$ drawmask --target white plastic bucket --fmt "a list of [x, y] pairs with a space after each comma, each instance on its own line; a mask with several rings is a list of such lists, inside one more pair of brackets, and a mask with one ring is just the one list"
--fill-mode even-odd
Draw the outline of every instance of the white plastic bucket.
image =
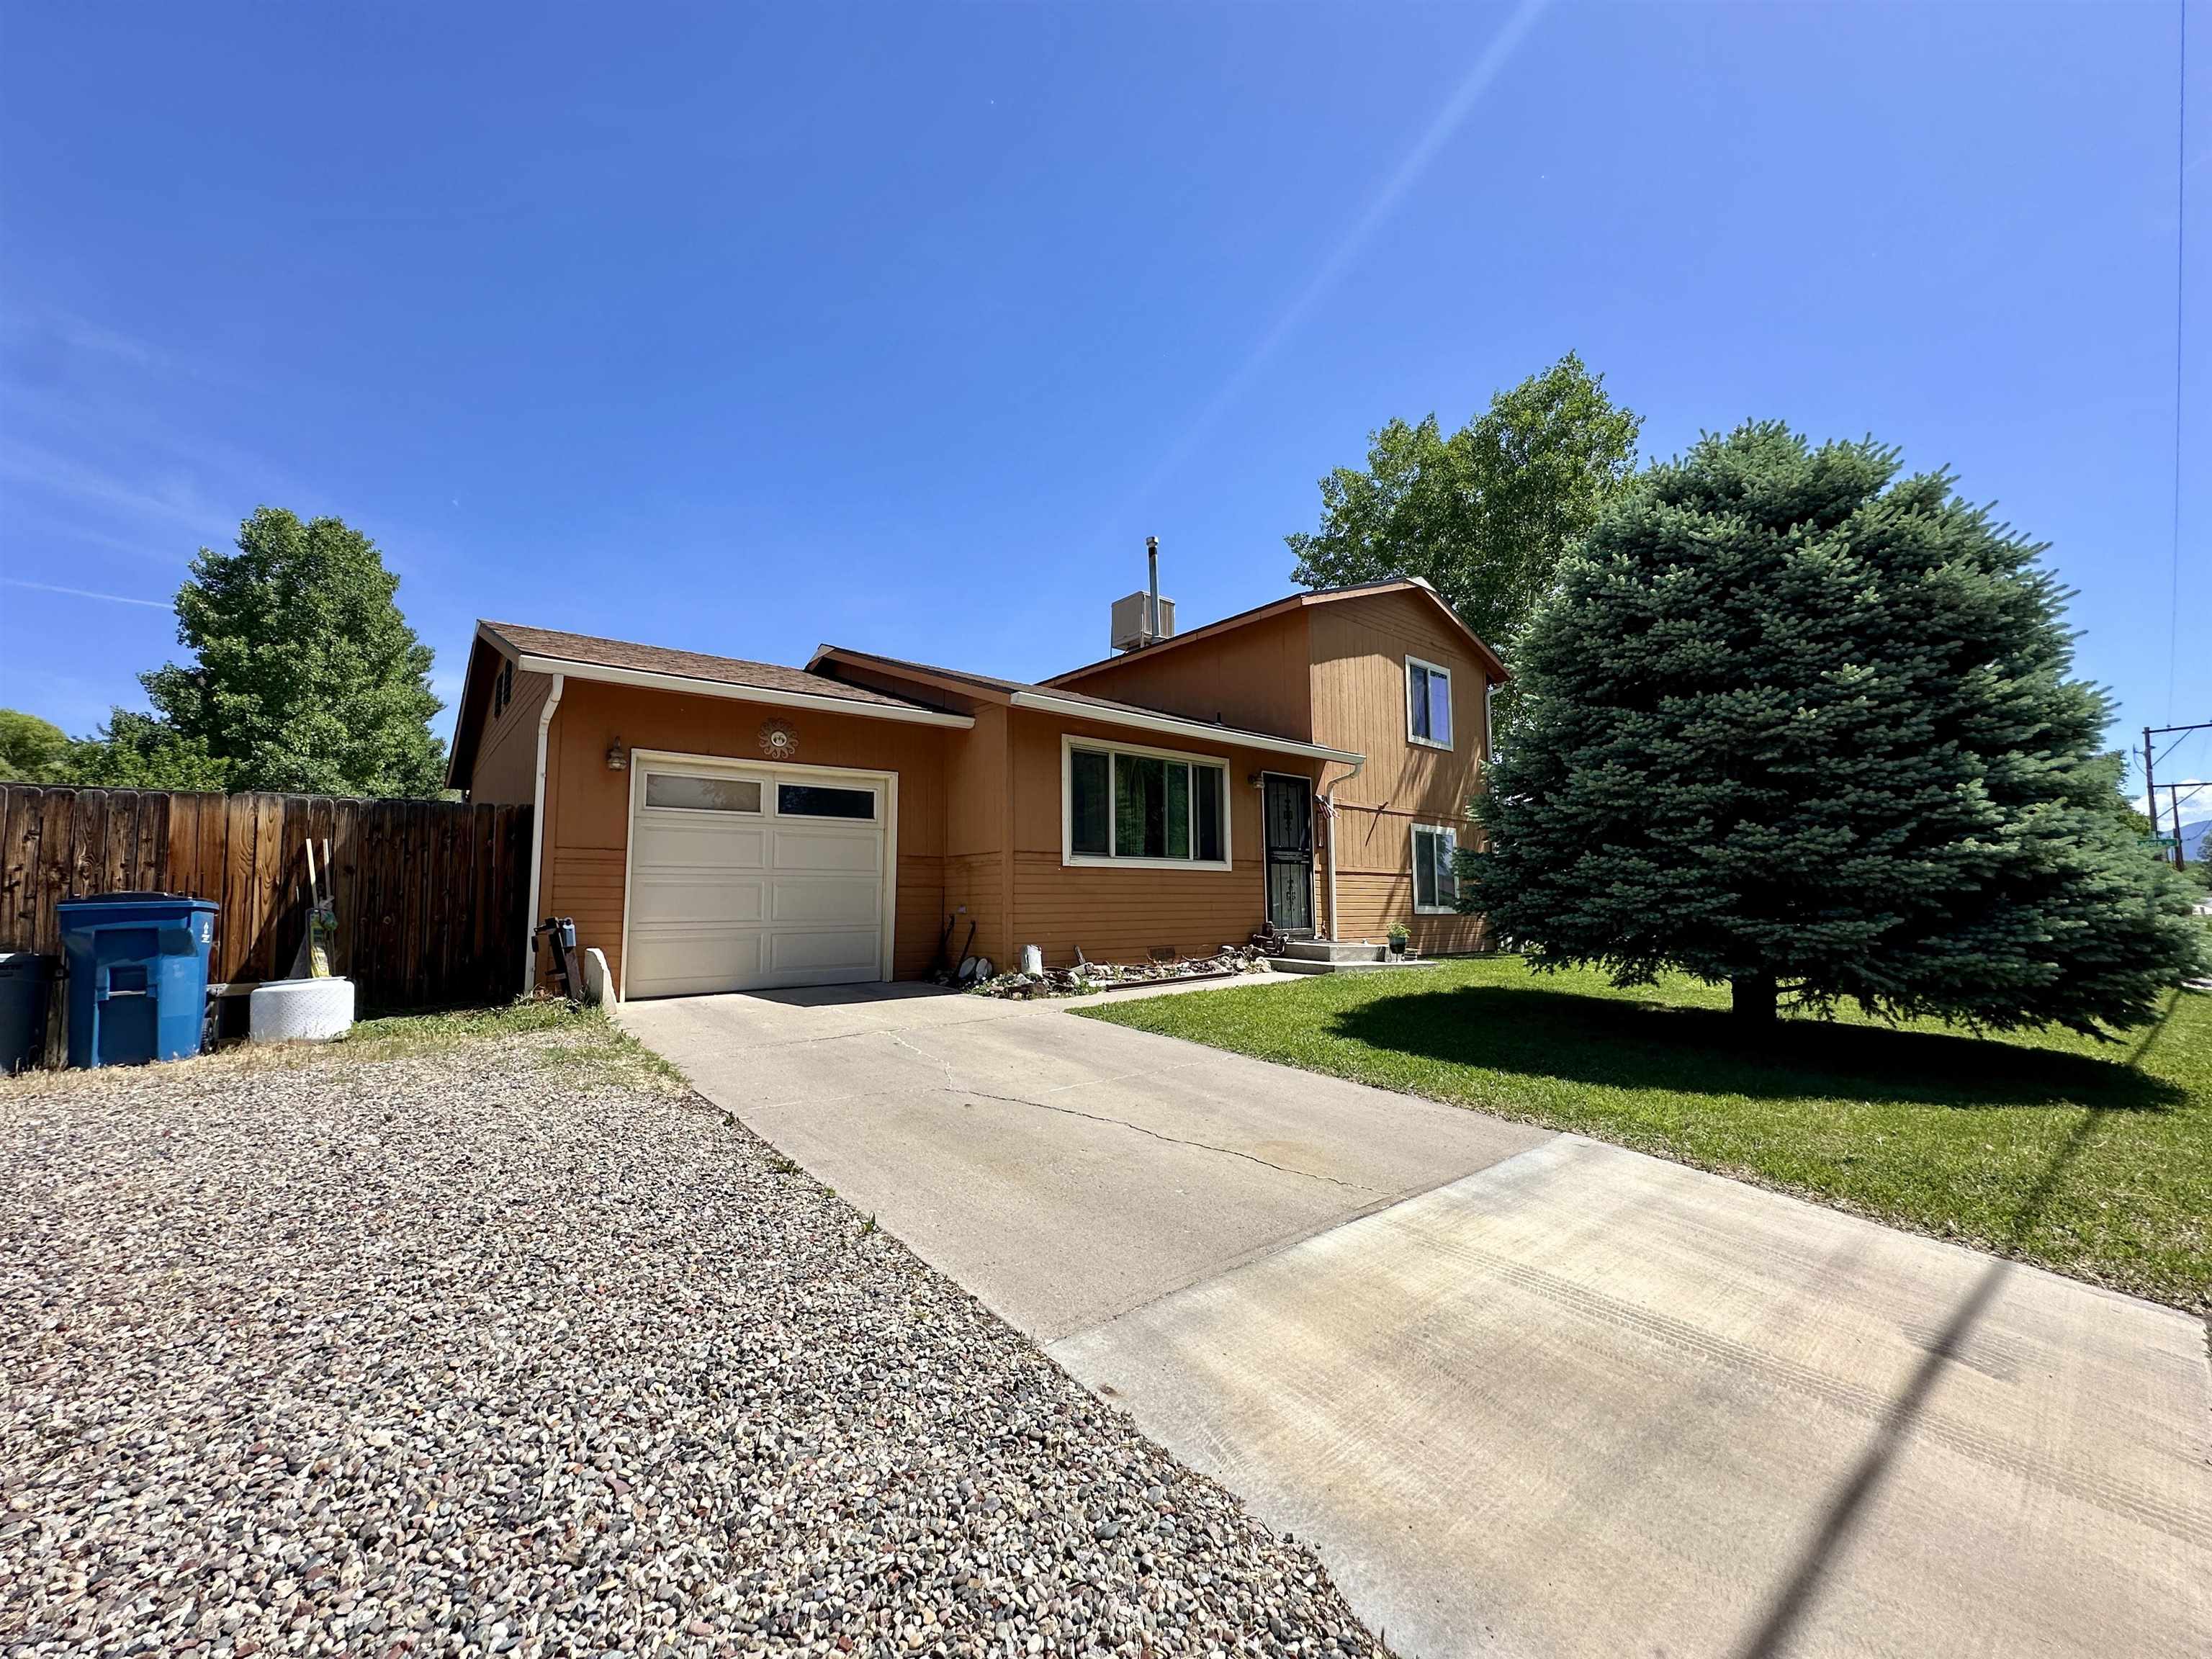
[[256, 1044], [297, 1041], [324, 1042], [344, 1036], [354, 1024], [355, 988], [349, 978], [311, 978], [265, 982], [251, 992], [249, 1039]]

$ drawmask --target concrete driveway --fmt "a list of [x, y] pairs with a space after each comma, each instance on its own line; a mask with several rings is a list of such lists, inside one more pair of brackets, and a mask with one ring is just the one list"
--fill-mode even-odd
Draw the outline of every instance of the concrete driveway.
[[1316, 1546], [1361, 1614], [1410, 1655], [2203, 1655], [2212, 1643], [2212, 1389], [2203, 1324], [2167, 1310], [1611, 1147], [1028, 1006], [892, 987], [635, 1004], [622, 1018], [709, 1097], [970, 1289], [1173, 1451]]

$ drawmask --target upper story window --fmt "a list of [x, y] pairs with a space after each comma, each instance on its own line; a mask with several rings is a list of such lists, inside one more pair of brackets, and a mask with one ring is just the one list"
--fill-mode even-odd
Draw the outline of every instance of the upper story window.
[[1206, 757], [1064, 738], [1064, 862], [1069, 864], [1163, 864], [1228, 868], [1228, 804], [1225, 763]]
[[494, 719], [501, 714], [512, 698], [514, 666], [512, 659], [503, 659], [495, 680]]
[[1448, 668], [1408, 656], [1406, 660], [1408, 738], [1416, 744], [1448, 750], [1453, 747], [1452, 722], [1451, 673]]

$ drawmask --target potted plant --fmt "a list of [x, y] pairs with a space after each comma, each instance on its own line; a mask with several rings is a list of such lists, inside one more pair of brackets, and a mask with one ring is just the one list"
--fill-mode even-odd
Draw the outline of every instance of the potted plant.
[[1389, 954], [1394, 959], [1405, 957], [1408, 952], [1410, 939], [1410, 930], [1403, 922], [1393, 922], [1386, 932]]

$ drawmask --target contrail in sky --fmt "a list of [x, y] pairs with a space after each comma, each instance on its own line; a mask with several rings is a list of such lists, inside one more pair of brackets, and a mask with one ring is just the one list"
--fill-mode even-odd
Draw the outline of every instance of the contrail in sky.
[[1244, 361], [1221, 386], [1139, 487], [1130, 505], [1139, 505], [1203, 441], [1280, 345], [1336, 284], [1383, 222], [1458, 130], [1548, 4], [1550, 0], [1522, 0], [1424, 133], [1370, 201], [1364, 212]]
[[0, 578], [0, 585], [83, 599], [158, 609], [165, 611], [172, 609], [171, 602], [125, 596], [10, 578]]

